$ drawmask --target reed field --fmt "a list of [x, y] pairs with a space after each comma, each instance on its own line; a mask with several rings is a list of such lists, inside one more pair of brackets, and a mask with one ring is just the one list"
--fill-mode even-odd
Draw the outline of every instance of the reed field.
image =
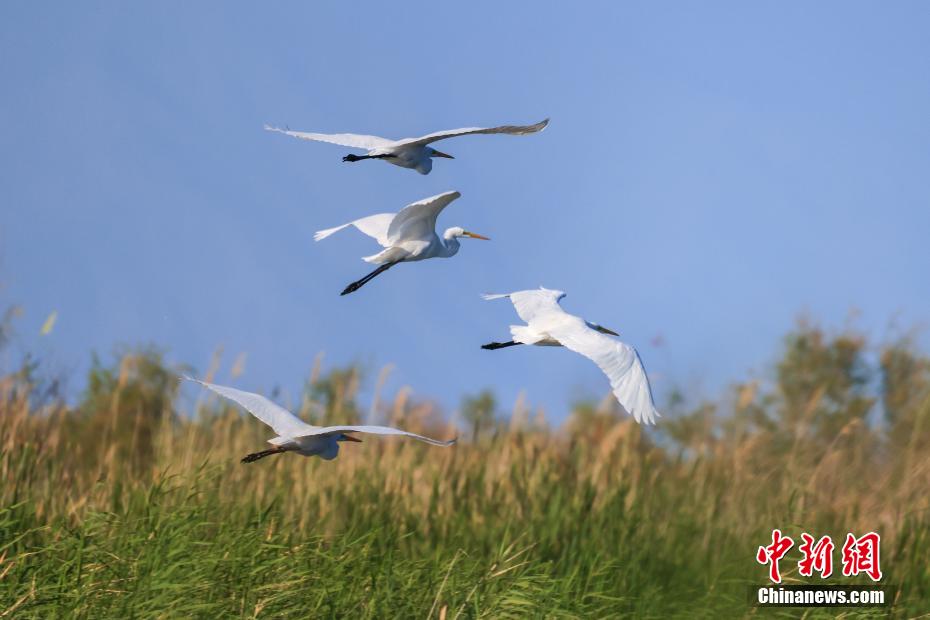
[[[244, 466], [238, 459], [263, 447], [270, 431], [251, 417], [197, 389], [181, 388], [176, 375], [193, 370], [169, 366], [155, 348], [134, 348], [94, 365], [76, 402], [63, 401], [39, 361], [28, 359], [5, 372], [0, 387], [0, 618], [210, 618], [233, 617], [367, 618], [856, 617], [922, 617], [930, 610], [930, 361], [906, 342], [877, 345], [854, 333], [833, 333], [801, 323], [785, 340], [765, 379], [736, 383], [716, 402], [695, 402], [685, 393], [664, 394], [658, 427], [644, 429], [623, 415], [611, 399], [575, 405], [569, 418], [557, 424], [538, 406], [502, 406], [488, 393], [466, 396], [458, 412], [444, 412], [404, 390], [364, 404], [355, 397], [360, 382], [377, 385], [378, 376], [351, 368], [315, 367], [296, 403], [279, 398], [312, 422], [375, 420], [442, 437], [459, 434], [460, 444], [446, 450], [409, 441], [368, 437], [362, 444], [343, 445], [339, 458], [330, 462], [287, 454]], [[762, 610], [748, 604], [749, 585], [766, 583], [767, 568], [755, 562], [757, 546], [768, 544], [776, 526], [797, 540], [801, 531], [832, 536], [839, 546], [847, 531], [882, 534], [882, 568], [895, 600], [885, 610]], [[823, 581], [797, 577], [797, 545], [781, 563], [786, 583]], [[870, 583], [834, 575], [828, 583]]]

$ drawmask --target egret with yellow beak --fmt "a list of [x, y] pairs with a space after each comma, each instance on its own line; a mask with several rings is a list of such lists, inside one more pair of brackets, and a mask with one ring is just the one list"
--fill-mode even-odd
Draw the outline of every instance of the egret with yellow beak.
[[356, 162], [368, 159], [380, 159], [397, 166], [415, 170], [422, 174], [429, 174], [432, 168], [432, 157], [455, 159], [451, 156], [428, 146], [437, 141], [458, 136], [481, 134], [496, 134], [525, 135], [542, 131], [550, 121], [546, 119], [538, 123], [526, 126], [508, 125], [489, 128], [472, 127], [436, 132], [421, 137], [393, 140], [376, 136], [344, 133], [340, 134], [326, 134], [296, 131], [265, 125], [266, 130], [305, 140], [326, 142], [366, 150], [368, 154], [362, 155], [349, 154], [342, 158], [344, 162]]
[[490, 240], [486, 237], [458, 227], [447, 228], [441, 238], [435, 231], [437, 217], [444, 208], [461, 195], [458, 191], [450, 191], [410, 204], [397, 213], [382, 213], [355, 220], [340, 226], [316, 232], [314, 238], [319, 241], [349, 226], [353, 226], [363, 233], [373, 238], [385, 249], [377, 254], [363, 258], [366, 262], [381, 265], [361, 279], [350, 284], [342, 291], [341, 295], [352, 293], [374, 278], [398, 263], [419, 261], [431, 258], [448, 258], [456, 255], [460, 247], [459, 237]]
[[303, 456], [318, 456], [325, 460], [332, 460], [339, 454], [340, 442], [362, 442], [354, 434], [368, 434], [402, 436], [411, 438], [438, 446], [447, 447], [456, 443], [455, 439], [445, 441], [432, 438], [391, 427], [367, 425], [343, 425], [323, 427], [308, 424], [292, 413], [262, 395], [202, 381], [189, 377], [183, 378], [200, 384], [221, 396], [238, 404], [255, 417], [273, 429], [277, 436], [268, 440], [272, 448], [246, 455], [240, 462], [250, 463], [271, 455], [294, 452]]
[[586, 357], [595, 363], [608, 378], [614, 395], [620, 404], [638, 423], [654, 424], [659, 414], [656, 410], [647, 374], [637, 351], [633, 347], [609, 336], [619, 336], [614, 331], [565, 312], [558, 303], [566, 294], [560, 291], [542, 288], [505, 294], [483, 295], [486, 300], [509, 298], [520, 318], [528, 324], [510, 326], [512, 340], [505, 342], [491, 342], [480, 347], [489, 351], [519, 345], [562, 346]]

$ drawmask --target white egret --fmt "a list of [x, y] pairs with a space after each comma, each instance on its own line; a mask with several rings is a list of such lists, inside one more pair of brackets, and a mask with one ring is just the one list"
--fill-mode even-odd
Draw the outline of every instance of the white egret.
[[527, 325], [510, 327], [512, 340], [507, 342], [493, 342], [482, 346], [483, 349], [493, 350], [522, 344], [542, 346], [563, 346], [592, 360], [608, 377], [613, 393], [622, 407], [639, 423], [654, 424], [659, 414], [656, 410], [647, 375], [637, 351], [633, 347], [608, 336], [619, 336], [616, 332], [568, 313], [561, 308], [559, 301], [565, 297], [565, 292], [542, 288], [505, 294], [483, 295], [484, 299], [510, 298], [519, 316]]
[[497, 134], [524, 135], [539, 132], [548, 125], [549, 118], [533, 125], [521, 126], [508, 125], [489, 128], [464, 128], [437, 132], [417, 138], [407, 138], [399, 140], [393, 140], [376, 136], [353, 134], [325, 134], [295, 131], [264, 125], [267, 130], [306, 140], [326, 142], [366, 150], [367, 154], [361, 156], [352, 154], [343, 157], [343, 162], [355, 162], [367, 159], [381, 159], [397, 166], [413, 169], [424, 175], [432, 171], [432, 157], [455, 158], [428, 146], [437, 141], [457, 136], [477, 134]]
[[450, 258], [458, 252], [460, 245], [458, 239], [462, 237], [489, 240], [487, 237], [467, 231], [460, 227], [448, 228], [441, 238], [435, 232], [436, 220], [441, 211], [461, 194], [455, 190], [418, 201], [405, 207], [398, 213], [382, 213], [355, 220], [340, 226], [316, 232], [313, 239], [319, 241], [349, 226], [353, 226], [365, 234], [372, 237], [385, 249], [377, 254], [362, 258], [367, 262], [381, 266], [361, 279], [348, 285], [340, 295], [345, 295], [357, 290], [372, 279], [400, 262], [411, 262], [434, 258]]
[[349, 433], [364, 433], [382, 435], [406, 436], [434, 445], [446, 447], [456, 444], [456, 439], [442, 441], [391, 427], [364, 425], [342, 425], [323, 427], [307, 424], [295, 415], [261, 395], [223, 386], [213, 384], [185, 376], [184, 379], [195, 382], [240, 405], [255, 417], [273, 429], [277, 435], [267, 441], [273, 448], [249, 454], [240, 460], [244, 463], [250, 463], [271, 455], [289, 452], [295, 452], [303, 456], [318, 456], [325, 460], [332, 460], [338, 455], [340, 442], [362, 442]]

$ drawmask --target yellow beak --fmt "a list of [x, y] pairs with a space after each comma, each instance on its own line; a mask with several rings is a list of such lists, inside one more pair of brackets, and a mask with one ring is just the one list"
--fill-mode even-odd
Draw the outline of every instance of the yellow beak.
[[465, 236], [472, 238], [484, 240], [490, 240], [489, 238], [478, 234], [467, 231], [466, 231], [462, 234]]

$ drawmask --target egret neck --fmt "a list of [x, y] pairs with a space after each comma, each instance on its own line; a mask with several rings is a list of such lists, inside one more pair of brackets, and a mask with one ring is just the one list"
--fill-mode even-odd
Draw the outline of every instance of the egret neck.
[[443, 257], [452, 257], [460, 250], [460, 243], [458, 239], [464, 231], [459, 227], [453, 227], [448, 229], [444, 232], [439, 251], [436, 256]]

